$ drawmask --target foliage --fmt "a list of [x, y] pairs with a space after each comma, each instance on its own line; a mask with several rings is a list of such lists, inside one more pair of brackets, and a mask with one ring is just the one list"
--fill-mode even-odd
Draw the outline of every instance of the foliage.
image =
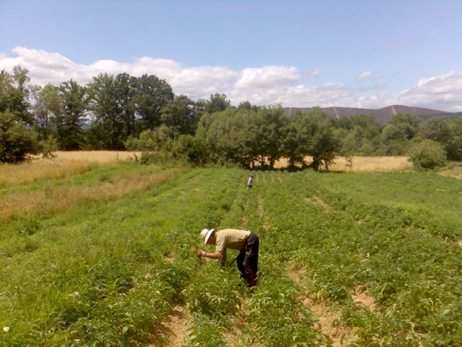
[[423, 170], [432, 170], [438, 168], [444, 167], [447, 163], [446, 158], [446, 154], [443, 146], [438, 143], [431, 140], [424, 140], [420, 141], [416, 141], [413, 145], [409, 151], [409, 160], [413, 162], [414, 166], [418, 169]]
[[269, 106], [257, 106], [245, 101], [234, 107], [224, 94], [214, 93], [209, 99], [195, 101], [184, 95], [175, 95], [170, 85], [165, 81], [153, 75], [132, 76], [126, 73], [115, 75], [104, 73], [94, 76], [91, 82], [84, 86], [72, 80], [65, 81], [58, 85], [35, 86], [29, 84], [28, 70], [16, 66], [11, 74], [3, 70], [0, 74], [0, 112], [9, 112], [31, 132], [35, 132], [39, 141], [48, 141], [51, 135], [56, 140], [59, 150], [98, 149], [119, 150], [136, 148], [143, 151], [155, 151], [168, 160], [178, 157], [195, 165], [237, 165], [253, 169], [259, 164], [260, 168], [273, 169], [275, 162], [281, 159], [287, 159], [291, 171], [309, 166], [315, 170], [328, 170], [336, 156], [405, 156], [414, 142], [423, 139], [434, 141], [443, 146], [447, 160], [462, 160], [461, 116], [451, 119], [441, 116], [423, 120], [411, 114], [395, 114], [386, 125], [381, 123], [372, 115], [361, 114], [335, 119], [327, 115], [318, 106], [288, 117], [281, 105]]
[[59, 87], [58, 92], [61, 99], [61, 105], [60, 114], [55, 117], [56, 131], [57, 140], [61, 149], [68, 150], [77, 150], [82, 149], [84, 145], [83, 132], [88, 101], [88, 95], [87, 88], [80, 86], [76, 81], [70, 80], [62, 83]]
[[230, 102], [227, 98], [225, 94], [222, 94], [216, 93], [212, 95], [211, 94], [209, 99], [207, 100], [199, 100], [199, 104], [203, 109], [204, 112], [211, 114], [223, 111], [230, 107], [231, 103]]
[[28, 155], [36, 153], [37, 143], [35, 133], [31, 131], [14, 117], [14, 115], [7, 111], [3, 112], [0, 112], [0, 162], [7, 163], [16, 163], [21, 162], [27, 159]]
[[[250, 190], [244, 189], [248, 172], [238, 169], [167, 170], [152, 166], [119, 165], [75, 174], [66, 178], [45, 179], [0, 189], [0, 197], [27, 192], [32, 196], [46, 196], [50, 199], [64, 195], [63, 187], [83, 189], [71, 191], [73, 196], [82, 194], [84, 188], [116, 189], [116, 183], [128, 173], [131, 181], [153, 180], [154, 184], [110, 200], [96, 198], [88, 204], [70, 204], [64, 209], [17, 218], [4, 225], [0, 234], [0, 345], [106, 345], [117, 346], [168, 345], [168, 331], [162, 330], [178, 305], [190, 316], [186, 345], [191, 346], [241, 345], [280, 346], [328, 346], [334, 344], [330, 335], [337, 328], [352, 336], [344, 344], [368, 346], [391, 345], [456, 345], [461, 340], [460, 271], [460, 181], [432, 173], [320, 174], [310, 171], [260, 171], [255, 174], [256, 185]], [[206, 261], [191, 255], [191, 240], [198, 240], [198, 232], [205, 227], [239, 227], [254, 231], [260, 238], [260, 269], [254, 294], [250, 294], [239, 278], [235, 265], [221, 268], [215, 260]], [[353, 300], [352, 292], [364, 287], [375, 302], [375, 308], [363, 307]], [[322, 325], [314, 303], [324, 304], [324, 313], [339, 311], [333, 327]]]
[[52, 135], [47, 138], [47, 139], [40, 141], [39, 141], [38, 145], [40, 153], [41, 153], [43, 158], [52, 158], [56, 157], [56, 155], [52, 153], [58, 151], [58, 143], [56, 137], [55, 139]]
[[4, 70], [0, 71], [0, 112], [4, 112], [8, 111], [14, 115], [15, 119], [24, 124], [29, 126], [33, 126], [33, 118], [29, 109], [31, 101], [30, 99], [31, 95], [31, 90], [28, 84], [30, 79], [28, 75], [29, 71], [19, 66], [15, 66], [13, 69], [13, 75]]

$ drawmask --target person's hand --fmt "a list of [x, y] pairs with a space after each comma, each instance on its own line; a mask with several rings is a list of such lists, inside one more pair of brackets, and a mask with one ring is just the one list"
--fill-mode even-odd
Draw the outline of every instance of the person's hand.
[[200, 257], [204, 257], [206, 253], [206, 252], [201, 249], [198, 248], [196, 251], [197, 255]]

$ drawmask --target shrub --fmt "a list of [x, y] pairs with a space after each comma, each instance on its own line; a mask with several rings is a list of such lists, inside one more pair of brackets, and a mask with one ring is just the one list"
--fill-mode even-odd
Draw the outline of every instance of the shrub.
[[446, 157], [446, 153], [442, 145], [438, 143], [431, 140], [426, 139], [415, 143], [411, 147], [409, 151], [409, 159], [414, 165], [416, 169], [421, 170], [431, 170], [445, 166], [447, 162]]
[[7, 111], [0, 113], [0, 162], [13, 163], [17, 163], [26, 160], [28, 154], [36, 154], [36, 137], [34, 132], [16, 120], [13, 114]]
[[57, 156], [56, 155], [52, 153], [58, 151], [58, 143], [56, 138], [52, 136], [49, 136], [48, 139], [40, 141], [38, 145], [38, 146], [43, 158], [54, 158]]

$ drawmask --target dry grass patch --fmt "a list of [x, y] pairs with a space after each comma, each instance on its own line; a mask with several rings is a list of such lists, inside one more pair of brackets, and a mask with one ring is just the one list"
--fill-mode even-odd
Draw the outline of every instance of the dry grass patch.
[[331, 208], [328, 204], [323, 201], [323, 200], [316, 196], [311, 196], [313, 197], [306, 198], [305, 200], [310, 203], [313, 204], [317, 204], [321, 206], [326, 210], [330, 210]]
[[[392, 156], [386, 156], [382, 157], [352, 157], [352, 164], [350, 169], [349, 164], [345, 157], [336, 157], [333, 164], [329, 166], [329, 171], [334, 171], [339, 172], [343, 171], [362, 172], [381, 172], [404, 171], [411, 171], [413, 168], [413, 164], [408, 161], [408, 157]], [[289, 165], [287, 159], [280, 159], [275, 165], [276, 168], [285, 168]], [[312, 161], [311, 157], [306, 157], [305, 160], [308, 163]], [[320, 171], [324, 169], [324, 167], [320, 167]]]
[[446, 169], [441, 172], [440, 174], [447, 177], [452, 177], [458, 179], [462, 179], [462, 163], [460, 162], [456, 163], [453, 163], [453, 165]]
[[119, 199], [133, 192], [147, 189], [166, 180], [178, 170], [172, 169], [153, 173], [147, 170], [132, 172], [111, 178], [111, 181], [99, 182], [91, 186], [50, 186], [34, 191], [22, 191], [6, 194], [0, 197], [1, 221], [7, 223], [19, 216], [39, 216], [46, 217], [75, 206], [80, 206], [89, 203], [96, 203]]
[[[403, 171], [411, 171], [413, 168], [413, 164], [409, 162], [408, 157], [388, 156], [383, 157], [353, 157], [352, 162], [351, 171], [356, 172], [380, 172]], [[350, 171], [350, 167], [345, 157], [337, 157], [334, 164], [328, 168], [331, 171]]]
[[115, 164], [121, 161], [134, 161], [140, 157], [140, 153], [136, 152], [91, 151], [76, 151], [74, 152], [55, 152], [56, 157], [52, 159], [41, 158], [37, 157], [31, 161], [18, 164], [6, 164], [0, 165], [0, 189], [9, 186], [31, 183], [46, 179], [60, 179], [84, 173], [100, 167], [103, 167]]
[[60, 179], [84, 173], [102, 166], [96, 162], [72, 162], [54, 159], [46, 159], [44, 160], [40, 160], [18, 164], [8, 164], [0, 165], [0, 188], [31, 183], [46, 179]]
[[115, 163], [119, 161], [130, 161], [139, 159], [141, 156], [141, 152], [114, 151], [71, 151], [63, 152], [59, 151], [55, 153], [57, 157], [55, 159], [67, 161], [93, 162], [104, 163]]

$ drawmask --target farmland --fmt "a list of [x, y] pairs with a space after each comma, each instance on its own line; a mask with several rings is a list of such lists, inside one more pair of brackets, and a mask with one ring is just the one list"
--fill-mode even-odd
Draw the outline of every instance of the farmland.
[[[165, 168], [115, 161], [107, 164], [78, 163], [82, 169], [59, 169], [63, 174], [39, 174], [26, 180], [1, 181], [0, 200], [2, 211], [0, 238], [0, 346], [220, 346], [457, 346], [462, 340], [462, 280], [461, 269], [462, 211], [461, 180], [432, 173], [398, 172], [374, 172], [316, 173], [312, 171], [255, 171], [255, 188], [246, 189], [247, 171], [235, 168]], [[235, 265], [220, 268], [216, 262], [197, 258], [191, 251], [203, 227], [250, 229], [260, 237], [260, 263], [259, 284], [251, 295], [239, 279]]]

